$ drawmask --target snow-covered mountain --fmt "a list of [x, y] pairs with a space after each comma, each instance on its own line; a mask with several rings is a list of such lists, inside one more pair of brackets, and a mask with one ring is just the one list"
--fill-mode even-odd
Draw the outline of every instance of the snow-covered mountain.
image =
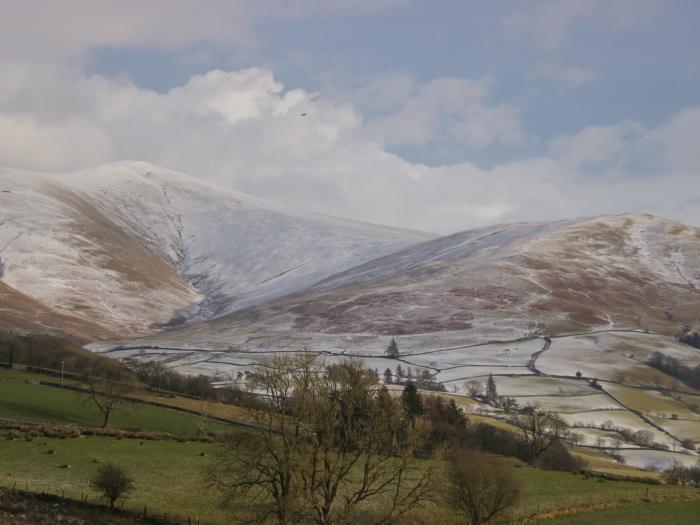
[[641, 329], [674, 336], [700, 322], [700, 229], [650, 215], [631, 214], [551, 222], [502, 225], [460, 233], [424, 242], [335, 274], [302, 292], [233, 313], [208, 322], [161, 333], [142, 340], [143, 344], [185, 348], [264, 350], [304, 347], [362, 352], [380, 349], [389, 336], [400, 336], [402, 348], [409, 352], [519, 338], [539, 334], [568, 334], [604, 328]]
[[145, 162], [122, 162], [68, 174], [40, 174], [11, 169], [0, 169], [0, 327], [70, 332], [88, 340], [142, 338], [134, 344], [213, 349], [320, 348], [340, 349], [373, 347], [390, 335], [401, 336], [405, 348], [425, 348], [428, 340], [440, 346], [513, 339], [539, 333], [557, 334], [581, 332], [600, 327], [623, 327], [676, 335], [685, 327], [697, 325], [700, 308], [700, 230], [655, 216], [636, 214], [550, 222], [499, 225], [442, 237], [350, 221], [280, 207]]
[[67, 174], [34, 173], [8, 168], [0, 169], [0, 318], [16, 317], [17, 306], [31, 300], [44, 313], [33, 329], [77, 332], [71, 323], [83, 323], [90, 328], [80, 333], [96, 339], [141, 335], [170, 324], [188, 320], [211, 318], [303, 289], [333, 274], [432, 237], [428, 234], [373, 225], [284, 208], [144, 162], [121, 162]]

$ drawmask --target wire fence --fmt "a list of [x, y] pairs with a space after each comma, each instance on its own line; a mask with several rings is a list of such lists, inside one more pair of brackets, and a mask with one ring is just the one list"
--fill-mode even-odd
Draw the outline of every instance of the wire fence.
[[127, 516], [137, 521], [154, 525], [209, 525], [199, 517], [153, 509], [146, 504], [141, 505], [137, 501], [130, 499], [127, 504], [123, 498], [113, 509], [105, 505], [105, 500], [94, 493], [82, 491], [73, 491], [67, 495], [65, 489], [51, 490], [47, 484], [37, 483], [33, 484], [27, 481], [9, 483], [4, 481], [0, 481], [0, 490], [10, 491], [51, 502], [61, 502], [73, 506], [111, 513], [118, 513], [123, 516]]
[[[541, 521], [561, 515], [583, 513], [628, 505], [673, 501], [700, 500], [700, 487], [668, 485], [662, 485], [609, 493], [592, 494], [553, 499], [536, 503], [526, 501], [513, 507], [500, 517], [496, 522], [503, 525], [519, 525]], [[199, 517], [158, 510], [130, 499], [127, 507], [122, 499], [115, 510], [109, 509], [101, 498], [95, 494], [80, 490], [79, 500], [77, 492], [66, 497], [66, 489], [52, 490], [45, 484], [32, 484], [28, 482], [19, 482], [9, 483], [0, 481], [0, 489], [16, 491], [32, 496], [100, 510], [107, 512], [118, 512], [139, 521], [156, 525], [207, 525]]]
[[515, 506], [501, 516], [497, 523], [512, 525], [535, 522], [560, 515], [581, 513], [627, 505], [657, 502], [693, 500], [700, 499], [700, 488], [689, 486], [664, 485], [660, 486], [651, 486], [639, 489], [630, 489], [620, 492], [581, 495], [549, 500], [536, 503], [523, 502]]

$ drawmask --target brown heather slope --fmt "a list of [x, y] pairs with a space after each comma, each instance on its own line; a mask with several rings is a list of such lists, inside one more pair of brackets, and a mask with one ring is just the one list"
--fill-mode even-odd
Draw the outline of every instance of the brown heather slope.
[[11, 176], [1, 177], [3, 188], [9, 188], [0, 198], [0, 283], [4, 292], [0, 297], [0, 317], [3, 327], [35, 332], [66, 333], [87, 340], [102, 340], [108, 338], [142, 335], [157, 330], [171, 321], [179, 311], [201, 300], [201, 295], [166, 261], [145, 248], [138, 237], [118, 226], [101, 212], [79, 192], [60, 187], [47, 178], [37, 175], [22, 177], [12, 171]]
[[461, 233], [421, 243], [328, 278], [303, 293], [293, 295], [205, 323], [169, 331], [144, 339], [142, 343], [217, 349], [299, 348], [306, 345], [314, 349], [380, 347], [378, 340], [390, 335], [414, 337], [424, 349], [427, 341], [436, 346], [511, 339], [539, 333], [556, 334], [581, 332], [608, 327], [648, 330], [676, 337], [686, 326], [698, 326], [700, 314], [700, 230], [654, 216], [638, 214], [541, 223], [502, 225]]
[[0, 282], [0, 330], [8, 331], [14, 330], [20, 333], [33, 333], [46, 334], [61, 337], [67, 335], [71, 335], [83, 341], [91, 341], [108, 339], [117, 337], [117, 333], [106, 330], [102, 327], [87, 320], [57, 313], [39, 302], [19, 292]]

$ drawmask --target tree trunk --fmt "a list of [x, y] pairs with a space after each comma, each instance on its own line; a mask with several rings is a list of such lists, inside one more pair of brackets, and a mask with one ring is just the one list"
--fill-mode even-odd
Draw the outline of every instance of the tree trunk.
[[102, 428], [106, 428], [109, 426], [111, 415], [111, 410], [108, 410], [104, 412], [104, 418], [102, 426]]

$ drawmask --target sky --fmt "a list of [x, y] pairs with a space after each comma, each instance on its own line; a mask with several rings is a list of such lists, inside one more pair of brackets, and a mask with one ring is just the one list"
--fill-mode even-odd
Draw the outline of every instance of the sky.
[[612, 213], [649, 212], [700, 226], [700, 2], [693, 0], [295, 0], [61, 0], [0, 0], [0, 165], [40, 171], [64, 172], [118, 160], [146, 160], [273, 201], [327, 214], [444, 234], [500, 222], [545, 220]]

